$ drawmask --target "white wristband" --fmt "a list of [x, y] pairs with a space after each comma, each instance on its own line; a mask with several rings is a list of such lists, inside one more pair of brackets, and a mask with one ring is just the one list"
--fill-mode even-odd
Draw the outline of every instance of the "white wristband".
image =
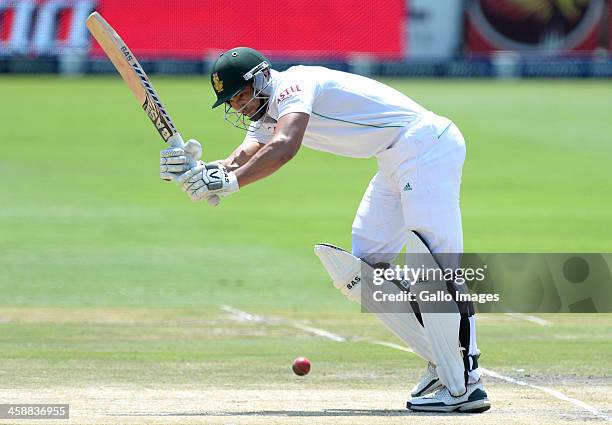
[[227, 192], [230, 193], [237, 192], [239, 189], [239, 184], [236, 176], [234, 172], [230, 172], [227, 174], [228, 178], [228, 187]]

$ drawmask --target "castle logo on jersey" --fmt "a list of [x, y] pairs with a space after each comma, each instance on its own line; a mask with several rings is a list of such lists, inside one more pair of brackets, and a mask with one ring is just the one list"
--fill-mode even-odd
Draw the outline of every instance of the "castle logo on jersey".
[[299, 84], [296, 84], [284, 90], [278, 95], [277, 102], [279, 104], [284, 100], [292, 96], [297, 93], [302, 91]]
[[224, 89], [223, 85], [223, 81], [219, 79], [217, 72], [212, 75], [213, 85], [216, 92], [222, 92]]

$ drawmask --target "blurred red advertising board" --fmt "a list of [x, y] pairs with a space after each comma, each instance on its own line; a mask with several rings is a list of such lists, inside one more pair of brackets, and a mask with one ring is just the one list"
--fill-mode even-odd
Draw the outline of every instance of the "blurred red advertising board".
[[358, 0], [253, 0], [246, 2], [222, 2], [211, 0], [100, 0], [97, 9], [113, 25], [136, 54], [144, 55], [198, 58], [204, 55], [242, 45], [252, 47], [267, 52], [289, 56], [326, 57], [345, 57], [355, 54], [365, 54], [377, 57], [399, 58], [403, 55], [405, 12], [405, 0], [385, 0], [381, 2]]
[[247, 45], [278, 56], [347, 58], [353, 55], [366, 55], [378, 58], [399, 58], [404, 54], [405, 0], [384, 0], [377, 2], [361, 0], [258, 0], [221, 2], [214, 0], [0, 0], [0, 54], [52, 55], [76, 49], [88, 49], [93, 55], [102, 55], [101, 49], [89, 39], [84, 20], [94, 10], [98, 10], [120, 34], [136, 54], [155, 58], [164, 57], [198, 59], [236, 46]]

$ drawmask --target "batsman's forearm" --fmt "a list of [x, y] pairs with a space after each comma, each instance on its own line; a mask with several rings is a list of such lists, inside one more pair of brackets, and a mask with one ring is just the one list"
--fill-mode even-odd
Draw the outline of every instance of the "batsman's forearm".
[[295, 156], [298, 151], [283, 141], [274, 141], [262, 147], [246, 164], [236, 170], [235, 173], [240, 187], [244, 186], [268, 176], [275, 172]]
[[239, 168], [244, 165], [261, 149], [262, 145], [254, 140], [246, 140], [233, 151], [232, 154], [225, 159], [220, 161], [221, 164], [225, 166], [228, 171], [235, 171]]

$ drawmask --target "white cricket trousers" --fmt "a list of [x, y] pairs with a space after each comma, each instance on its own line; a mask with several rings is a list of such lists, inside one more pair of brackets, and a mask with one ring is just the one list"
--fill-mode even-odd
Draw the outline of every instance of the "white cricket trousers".
[[353, 255], [372, 263], [391, 260], [387, 258], [380, 258], [379, 254], [399, 253], [406, 242], [406, 233], [411, 230], [417, 232], [424, 240], [432, 253], [462, 253], [463, 241], [459, 198], [462, 169], [465, 158], [465, 141], [458, 128], [448, 119], [428, 113], [414, 126], [408, 129], [402, 138], [391, 147], [377, 156], [379, 170], [371, 180], [360, 204], [353, 223], [352, 244]]
[[[458, 254], [463, 252], [463, 239], [459, 199], [462, 170], [466, 154], [465, 141], [460, 131], [452, 121], [429, 112], [415, 125], [408, 129], [400, 140], [377, 156], [379, 170], [371, 180], [357, 211], [352, 228], [352, 254], [371, 264], [382, 262], [391, 262], [405, 244], [407, 231], [415, 231], [420, 235], [432, 253]], [[468, 369], [470, 382], [477, 381], [480, 376], [475, 358], [479, 353], [476, 343], [474, 315], [462, 319], [462, 335], [469, 334], [469, 341], [465, 338], [462, 344], [470, 356]], [[439, 264], [443, 267], [455, 267], [459, 264]], [[410, 246], [405, 249], [410, 253]]]

